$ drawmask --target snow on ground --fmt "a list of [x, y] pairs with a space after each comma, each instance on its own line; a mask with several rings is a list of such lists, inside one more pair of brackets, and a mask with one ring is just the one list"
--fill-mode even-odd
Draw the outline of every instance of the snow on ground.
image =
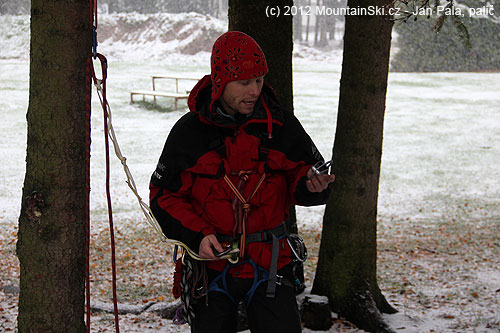
[[[389, 79], [379, 202], [379, 280], [383, 291], [400, 312], [387, 318], [393, 328], [402, 332], [498, 332], [500, 323], [500, 206], [498, 202], [500, 191], [500, 116], [498, 112], [500, 84], [500, 73], [429, 73], [421, 74], [391, 73]], [[117, 136], [143, 198], [148, 198], [147, 185], [170, 127], [186, 110], [164, 112], [172, 107], [170, 101], [159, 100], [160, 108], [151, 108], [151, 104], [129, 104], [129, 91], [133, 89], [150, 89], [151, 75], [164, 74], [199, 77], [209, 72], [209, 50], [214, 39], [225, 30], [225, 23], [203, 15], [191, 14], [121, 15], [100, 15], [99, 51], [109, 58], [108, 95]], [[29, 68], [29, 16], [2, 16], [0, 20], [0, 84], [1, 141], [0, 226], [0, 329], [14, 329], [17, 294], [5, 286], [16, 286], [19, 269], [14, 253], [24, 171]], [[120, 162], [113, 159], [111, 180], [117, 233], [120, 280], [119, 295], [124, 303], [131, 300], [158, 301], [169, 292], [172, 266], [163, 263], [164, 247], [145, 223], [134, 198], [125, 184]], [[326, 53], [296, 43], [294, 50], [294, 102], [296, 114], [325, 157], [330, 159], [335, 129], [341, 64], [341, 49], [335, 48]], [[101, 113], [96, 98], [93, 104], [91, 199], [93, 250], [92, 258], [98, 267], [107, 265], [105, 208], [104, 183], [104, 162]], [[174, 328], [169, 320], [146, 314], [120, 316], [126, 332], [187, 331], [186, 327]], [[319, 237], [324, 207], [300, 208], [296, 209], [301, 231]], [[96, 268], [93, 300], [109, 300], [108, 271]], [[113, 329], [110, 315], [95, 315], [92, 327], [101, 331]], [[133, 242], [148, 243], [150, 253], [142, 253]], [[358, 331], [345, 325], [333, 327], [330, 331]], [[163, 89], [173, 88], [166, 82], [161, 82]], [[311, 253], [317, 250], [317, 243], [313, 243]], [[309, 264], [314, 265], [314, 255]]]

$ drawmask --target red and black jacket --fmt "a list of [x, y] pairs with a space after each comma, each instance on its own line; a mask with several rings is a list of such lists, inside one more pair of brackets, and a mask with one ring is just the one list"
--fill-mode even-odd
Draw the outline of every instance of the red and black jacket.
[[[242, 192], [244, 198], [248, 197], [264, 172], [266, 177], [250, 201], [251, 208], [246, 225], [246, 233], [250, 234], [275, 228], [288, 218], [290, 205], [312, 206], [326, 203], [329, 193], [328, 189], [320, 193], [310, 193], [306, 187], [306, 174], [310, 167], [323, 158], [306, 132], [293, 114], [281, 108], [272, 89], [265, 84], [252, 114], [248, 116], [238, 114], [234, 120], [225, 117], [210, 107], [211, 79], [207, 74], [195, 87], [191, 93], [188, 102], [191, 111], [180, 118], [170, 131], [156, 169], [152, 176], [150, 186], [150, 200], [151, 208], [165, 235], [169, 238], [181, 241], [197, 252], [202, 238], [210, 234], [232, 235], [234, 223], [233, 200], [235, 195], [223, 177], [228, 175], [233, 184], [238, 184], [238, 171], [252, 171]], [[247, 245], [245, 251], [247, 256], [260, 266], [269, 269], [271, 258], [271, 244], [255, 242]], [[290, 262], [291, 252], [286, 240], [281, 239], [278, 269]], [[242, 277], [253, 277], [252, 267], [246, 264], [231, 268], [230, 273]], [[208, 268], [222, 271], [227, 263], [227, 259], [208, 263]], [[217, 101], [212, 107], [217, 109]]]

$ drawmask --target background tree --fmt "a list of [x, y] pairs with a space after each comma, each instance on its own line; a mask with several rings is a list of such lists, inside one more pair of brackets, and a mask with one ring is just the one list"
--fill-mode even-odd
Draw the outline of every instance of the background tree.
[[86, 186], [86, 104], [85, 63], [91, 49], [89, 0], [31, 0], [31, 34], [29, 104], [27, 115], [27, 144], [26, 167], [17, 246], [17, 253], [20, 263], [20, 285], [18, 327], [20, 332], [66, 332], [85, 331], [84, 317], [85, 225], [87, 191]]
[[[487, 6], [475, 0], [461, 0], [459, 8], [463, 11], [464, 17], [449, 15], [442, 15], [442, 22], [439, 19], [436, 13], [428, 17], [421, 15], [408, 17], [407, 22], [400, 21], [395, 24], [394, 28], [398, 35], [398, 44], [400, 51], [392, 58], [391, 71], [411, 72], [474, 71], [498, 71], [500, 67], [500, 37], [500, 18], [498, 14], [500, 10], [500, 4], [495, 1], [490, 1]], [[491, 15], [469, 15], [468, 8], [491, 9]], [[401, 5], [402, 9], [411, 12], [415, 12], [414, 6], [421, 6], [420, 3], [409, 2], [406, 6]], [[437, 23], [444, 23], [440, 33], [432, 33]]]
[[[252, 36], [262, 48], [268, 62], [269, 72], [265, 78], [265, 82], [269, 84], [276, 92], [281, 105], [288, 111], [293, 112], [292, 60], [293, 44], [293, 34], [292, 30], [293, 20], [293, 16], [289, 15], [281, 15], [278, 17], [266, 17], [266, 6], [274, 7], [278, 7], [282, 10], [287, 6], [293, 6], [293, 0], [253, 1], [247, 1], [229, 0], [228, 16], [229, 18], [229, 30], [236, 30], [244, 32]], [[291, 206], [289, 219], [287, 222], [287, 230], [294, 233], [298, 233], [295, 208]], [[301, 280], [304, 281], [303, 273], [298, 273], [302, 276]]]
[[[345, 20], [344, 46], [337, 125], [334, 147], [334, 160], [333, 171], [336, 175], [336, 180], [332, 185], [332, 194], [327, 204], [324, 217], [318, 265], [312, 289], [313, 293], [328, 296], [332, 309], [363, 329], [374, 332], [392, 331], [382, 320], [380, 312], [391, 313], [396, 312], [386, 301], [378, 286], [376, 276], [376, 255], [377, 203], [382, 149], [383, 127], [391, 38], [392, 22], [388, 16], [376, 15], [358, 16], [348, 15]], [[350, 0], [350, 7], [384, 6], [390, 1], [384, 0]]]
[[[265, 81], [274, 88], [281, 104], [285, 109], [293, 112], [292, 62], [293, 40], [292, 32], [293, 16], [280, 15], [279, 17], [266, 17], [266, 7], [280, 7], [282, 11], [285, 6], [293, 6], [293, 0], [253, 1], [247, 1], [229, 0], [229, 7], [228, 11], [229, 23], [229, 30], [238, 30], [246, 33], [250, 35], [256, 40], [263, 50], [269, 67], [269, 72], [266, 76]], [[296, 210], [292, 209], [288, 229], [297, 232], [295, 212]]]
[[30, 4], [30, 0], [19, 0], [17, 1], [2, 1], [0, 4], [0, 15], [8, 14], [9, 15], [15, 15], [28, 14], [29, 12]]

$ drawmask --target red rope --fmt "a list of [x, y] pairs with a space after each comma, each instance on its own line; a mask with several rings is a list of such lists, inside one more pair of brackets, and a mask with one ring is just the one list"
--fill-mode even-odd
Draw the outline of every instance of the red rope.
[[110, 168], [109, 147], [108, 108], [109, 106], [107, 101], [106, 92], [107, 66], [107, 60], [102, 54], [95, 54], [100, 61], [101, 65], [102, 79], [98, 80], [95, 74], [95, 70], [92, 66], [92, 76], [95, 84], [100, 85], [102, 92], [101, 106], [102, 106], [104, 114], [104, 128], [105, 146], [106, 168], [106, 193], [108, 210], [108, 214], [110, 230], [111, 253], [112, 271], [112, 288], [114, 309], [115, 325], [115, 329], [117, 333], [119, 332], [119, 322], [117, 300], [116, 273], [116, 265], [115, 244], [114, 231], [112, 207], [110, 191]]
[[[109, 146], [108, 123], [108, 104], [106, 96], [107, 60], [103, 55], [96, 53], [97, 39], [96, 41], [97, 19], [97, 0], [90, 0], [90, 5], [93, 46], [93, 54], [87, 59], [86, 76], [87, 93], [86, 102], [86, 186], [87, 193], [86, 204], [86, 251], [85, 249], [86, 259], [85, 267], [86, 273], [85, 281], [86, 297], [86, 331], [90, 333], [90, 319], [91, 315], [90, 296], [90, 207], [90, 150], [91, 138], [90, 134], [91, 130], [91, 84], [93, 80], [96, 85], [100, 84], [102, 89], [102, 96], [101, 103], [104, 113], [104, 129], [105, 143], [106, 165], [106, 191], [110, 232], [112, 271], [112, 285], [115, 325], [116, 332], [119, 333], [119, 323], [117, 297], [116, 276], [116, 260], [114, 230], [112, 208], [110, 190], [110, 169]], [[102, 80], [97, 80], [93, 65], [92, 57], [101, 60]]]
[[99, 54], [97, 54], [101, 62], [103, 74], [102, 83], [102, 105], [104, 113], [104, 129], [105, 145], [106, 167], [106, 191], [110, 232], [111, 251], [112, 269], [112, 286], [114, 310], [115, 322], [115, 328], [117, 333], [119, 332], [119, 324], [117, 300], [116, 273], [116, 265], [115, 244], [114, 231], [112, 207], [110, 188], [110, 168], [109, 145], [108, 111], [108, 104], [106, 96], [107, 61], [105, 57]]
[[98, 22], [97, 17], [98, 12], [97, 11], [97, 0], [90, 0], [91, 18], [91, 26], [95, 27], [97, 29]]

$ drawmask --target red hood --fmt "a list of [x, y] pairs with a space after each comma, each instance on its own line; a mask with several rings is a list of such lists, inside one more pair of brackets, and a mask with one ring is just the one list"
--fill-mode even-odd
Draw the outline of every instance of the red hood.
[[[198, 81], [191, 91], [188, 100], [188, 106], [191, 112], [196, 112], [203, 120], [217, 125], [233, 127], [243, 125], [241, 124], [229, 123], [214, 111], [212, 107], [215, 102], [211, 100], [212, 84], [210, 75], [206, 75]], [[282, 110], [274, 91], [268, 84], [264, 83], [262, 91], [251, 117], [244, 123], [266, 123], [269, 136], [272, 137], [273, 127], [273, 123], [280, 126], [283, 124], [283, 116], [282, 112], [288, 112]]]
[[201, 79], [200, 79], [190, 92], [188, 100], [188, 106], [190, 111], [192, 112], [196, 112], [196, 105], [201, 91], [208, 88], [211, 84], [211, 77], [210, 75], [206, 75]]

